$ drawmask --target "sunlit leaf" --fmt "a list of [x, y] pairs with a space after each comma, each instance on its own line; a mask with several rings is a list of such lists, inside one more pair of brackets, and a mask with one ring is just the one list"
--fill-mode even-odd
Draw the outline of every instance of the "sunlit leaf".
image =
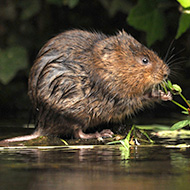
[[172, 85], [174, 90], [180, 93], [182, 92], [182, 90], [180, 86], [176, 84], [174, 84]]
[[190, 0], [177, 0], [181, 5], [181, 6], [185, 8], [190, 7]]
[[68, 146], [69, 144], [63, 139], [60, 140], [64, 143], [64, 144]]
[[177, 130], [182, 128], [188, 125], [190, 125], [190, 121], [188, 120], [182, 120], [184, 121], [180, 121], [174, 124], [171, 128], [171, 130]]
[[189, 112], [187, 111], [182, 111], [183, 114], [189, 115]]
[[120, 143], [127, 149], [129, 149], [130, 146], [128, 141], [124, 140], [121, 140]]

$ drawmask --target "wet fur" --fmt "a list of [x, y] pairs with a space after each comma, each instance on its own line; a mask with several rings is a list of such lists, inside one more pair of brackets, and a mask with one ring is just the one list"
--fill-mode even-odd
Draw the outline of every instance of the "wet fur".
[[[36, 115], [36, 126], [42, 135], [54, 135], [58, 136], [62, 135], [67, 136], [80, 129], [84, 131], [88, 128], [93, 127], [103, 122], [116, 121], [123, 119], [125, 117], [133, 114], [144, 107], [152, 104], [158, 100], [151, 98], [145, 98], [145, 92], [161, 82], [164, 78], [169, 73], [169, 69], [165, 63], [152, 51], [148, 49], [137, 41], [134, 38], [123, 31], [114, 36], [109, 36], [99, 33], [95, 33], [79, 30], [72, 30], [60, 34], [49, 41], [40, 51], [30, 73], [29, 82], [29, 89], [28, 94], [34, 106], [34, 110]], [[148, 58], [151, 63], [146, 65], [141, 62], [144, 57]]]

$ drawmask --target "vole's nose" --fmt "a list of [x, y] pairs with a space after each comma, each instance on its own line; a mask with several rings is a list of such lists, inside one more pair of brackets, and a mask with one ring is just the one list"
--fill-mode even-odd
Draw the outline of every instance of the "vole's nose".
[[168, 75], [169, 74], [164, 74], [163, 77], [165, 79], [167, 79]]
[[170, 69], [168, 68], [164, 71], [163, 76], [164, 77], [162, 78], [167, 79], [170, 73]]

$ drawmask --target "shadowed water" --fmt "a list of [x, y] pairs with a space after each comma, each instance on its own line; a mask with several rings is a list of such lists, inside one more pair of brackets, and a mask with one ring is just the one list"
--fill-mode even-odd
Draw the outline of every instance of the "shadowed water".
[[165, 189], [170, 190], [181, 189], [185, 190], [190, 188], [190, 149], [186, 149], [182, 150], [178, 149], [172, 149], [160, 147], [139, 147], [131, 148], [129, 159], [126, 152], [118, 148], [111, 148], [114, 146], [101, 146], [93, 148], [69, 149], [64, 148], [60, 149], [48, 150], [29, 149], [21, 150], [15, 150], [9, 149], [0, 151], [0, 182], [2, 190], [39, 190], [52, 190], [86, 190], [88, 189], [93, 190], [102, 189], [106, 190], [125, 189]]

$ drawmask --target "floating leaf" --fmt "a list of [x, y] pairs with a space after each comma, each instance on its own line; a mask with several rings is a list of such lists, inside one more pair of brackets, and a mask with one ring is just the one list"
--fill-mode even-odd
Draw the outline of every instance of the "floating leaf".
[[188, 120], [182, 120], [184, 121], [180, 121], [174, 124], [171, 128], [171, 130], [177, 130], [182, 128], [188, 125], [190, 125], [190, 121]]
[[152, 45], [156, 40], [161, 40], [164, 38], [165, 34], [165, 18], [162, 11], [158, 8], [158, 5], [159, 1], [155, 0], [154, 1], [150, 0], [139, 0], [137, 5], [132, 9], [131, 9], [130, 13], [128, 17], [128, 23], [132, 26], [139, 30], [146, 32], [147, 36], [147, 42], [148, 46]]
[[0, 50], [0, 80], [3, 84], [7, 84], [15, 75], [20, 69], [23, 69], [27, 67], [27, 54], [26, 49], [20, 46], [13, 46], [15, 47], [10, 47], [5, 50]]

